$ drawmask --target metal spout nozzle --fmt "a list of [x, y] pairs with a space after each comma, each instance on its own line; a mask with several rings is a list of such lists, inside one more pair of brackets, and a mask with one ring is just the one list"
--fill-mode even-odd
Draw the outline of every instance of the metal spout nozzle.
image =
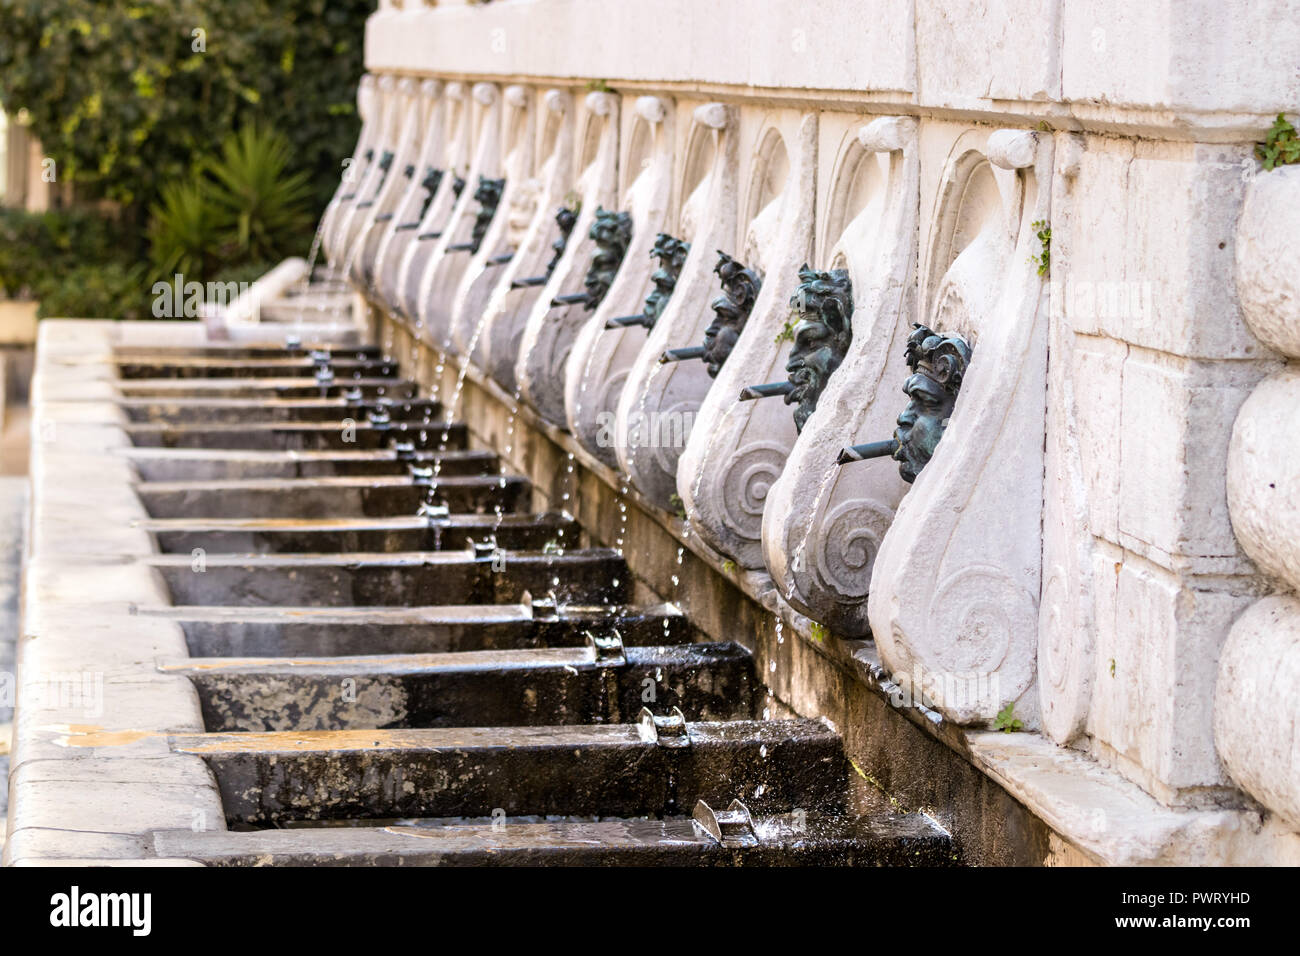
[[703, 357], [706, 351], [703, 346], [695, 346], [691, 347], [665, 350], [660, 357], [659, 362], [661, 364], [688, 360]]
[[780, 382], [744, 387], [740, 394], [740, 401], [746, 401], [769, 397], [783, 396], [793, 391], [795, 386], [789, 381]]
[[632, 315], [612, 318], [607, 321], [605, 327], [607, 329], [612, 329], [635, 326], [639, 325], [648, 327], [648, 317], [644, 314]]
[[846, 447], [841, 450], [835, 462], [839, 465], [875, 458], [892, 456], [899, 446], [896, 439], [885, 440]]
[[551, 306], [554, 307], [586, 303], [590, 297], [586, 291], [578, 293], [573, 293], [556, 296], [551, 302]]

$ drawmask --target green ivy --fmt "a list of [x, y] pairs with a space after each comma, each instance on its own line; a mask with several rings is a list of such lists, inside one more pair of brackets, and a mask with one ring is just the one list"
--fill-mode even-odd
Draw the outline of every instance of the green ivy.
[[1002, 732], [1009, 733], [1021, 731], [1024, 726], [1022, 721], [1014, 716], [1014, 702], [1009, 702], [996, 714], [994, 729]]
[[1284, 114], [1279, 113], [1268, 133], [1264, 143], [1256, 145], [1255, 154], [1261, 161], [1265, 170], [1271, 171], [1277, 166], [1300, 162], [1300, 140], [1294, 127], [1285, 118]]
[[1030, 257], [1030, 262], [1036, 265], [1038, 275], [1045, 277], [1049, 275], [1050, 269], [1050, 256], [1052, 232], [1049, 222], [1043, 220], [1036, 220], [1032, 224], [1041, 245], [1041, 255]]

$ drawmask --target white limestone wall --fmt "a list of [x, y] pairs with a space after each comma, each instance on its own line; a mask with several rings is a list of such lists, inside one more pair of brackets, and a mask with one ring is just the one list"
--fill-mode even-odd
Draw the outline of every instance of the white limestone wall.
[[[1300, 49], [1300, 0], [1159, 0], [1138, 6], [1119, 0], [818, 0], [814, 2], [535, 0], [472, 4], [383, 3], [366, 30], [367, 65], [374, 74], [363, 139], [381, 138], [383, 77], [436, 78], [455, 93], [489, 82], [533, 103], [575, 104], [563, 122], [539, 123], [532, 170], [548, 198], [582, 197], [582, 215], [554, 277], [541, 291], [509, 291], [508, 279], [548, 261], [555, 209], [540, 207], [506, 247], [527, 249], [528, 267], [505, 268], [489, 293], [475, 263], [453, 277], [491, 307], [484, 347], [494, 368], [516, 370], [523, 399], [562, 425], [566, 385], [592, 394], [623, 381], [636, 389], [601, 399], [622, 418], [684, 408], [699, 413], [685, 447], [644, 455], [620, 446], [611, 458], [649, 498], [670, 509], [674, 485], [701, 540], [725, 558], [769, 574], [787, 604], [847, 637], [869, 624], [887, 670], [998, 677], [997, 708], [1010, 704], [1024, 728], [1177, 809], [1267, 807], [1289, 829], [1300, 820], [1293, 713], [1297, 553], [1277, 489], [1292, 479], [1297, 389], [1284, 357], [1300, 357], [1294, 265], [1279, 225], [1296, 209], [1294, 173], [1262, 173], [1252, 151], [1275, 116], [1300, 104]], [[869, 461], [829, 477], [824, 456], [903, 411], [902, 381], [847, 381], [898, 356], [846, 363], [799, 441], [779, 399], [738, 404], [737, 386], [782, 378], [786, 346], [774, 340], [805, 249], [817, 269], [849, 264], [858, 308], [895, 310], [894, 321], [968, 333], [976, 344], [971, 378], [933, 463], [882, 520], [841, 549], [833, 587], [799, 564], [792, 548], [836, 550], [832, 503], [859, 498], [893, 463]], [[675, 302], [649, 337], [639, 328], [616, 338], [645, 343], [634, 358], [580, 361], [584, 382], [568, 382], [564, 363], [585, 319], [577, 309], [549, 309], [553, 294], [578, 290], [592, 251], [586, 234], [597, 200], [608, 206], [637, 173], [616, 166], [637, 151], [619, 145], [619, 104], [650, 96], [675, 104], [670, 211], [703, 240], [764, 273], [762, 305], [717, 381], [694, 374], [685, 393], [668, 388], [657, 358], [663, 349], [694, 345], [710, 318], [715, 249], [693, 249]], [[883, 116], [908, 124], [907, 146], [863, 139], [916, 165], [914, 176], [877, 176], [856, 199], [838, 181], [838, 144]], [[460, 112], [445, 132], [462, 168], [495, 131]], [[406, 255], [397, 285], [412, 299], [456, 283], [430, 277], [438, 259]], [[899, 234], [855, 238], [845, 219], [878, 201], [903, 212], [875, 219]], [[655, 264], [643, 254], [628, 257], [616, 281], [638, 303]], [[743, 487], [730, 480], [740, 449], [756, 442], [771, 451]], [[715, 114], [713, 150], [699, 152], [690, 116], [705, 102]], [[937, 703], [948, 719], [976, 728], [990, 726], [989, 710]], [[1050, 271], [1038, 275], [1039, 238], [1040, 221], [1051, 228]], [[855, 316], [854, 329], [892, 331], [884, 315]], [[785, 159], [774, 164], [767, 131], [781, 129]], [[441, 303], [406, 301], [407, 314], [432, 316]]]

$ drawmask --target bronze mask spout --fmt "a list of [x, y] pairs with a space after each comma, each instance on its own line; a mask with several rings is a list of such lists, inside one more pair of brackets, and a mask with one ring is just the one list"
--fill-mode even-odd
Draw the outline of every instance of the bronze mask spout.
[[551, 307], [582, 304], [586, 311], [594, 311], [600, 304], [617, 274], [632, 238], [632, 219], [630, 213], [606, 210], [598, 208], [589, 231], [589, 237], [594, 241], [596, 248], [584, 280], [585, 292], [556, 296], [551, 303]]
[[576, 223], [578, 212], [576, 207], [561, 206], [556, 213], [555, 220], [561, 234], [552, 244], [553, 255], [547, 266], [544, 274], [512, 280], [511, 289], [517, 289], [535, 287], [545, 285], [549, 280], [566, 248], [568, 239]]

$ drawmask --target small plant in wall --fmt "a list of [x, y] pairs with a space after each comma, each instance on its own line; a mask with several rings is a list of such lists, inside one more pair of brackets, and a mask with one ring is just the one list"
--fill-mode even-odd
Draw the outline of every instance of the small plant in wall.
[[783, 326], [776, 336], [774, 342], [778, 345], [784, 342], [789, 342], [793, 343], [795, 339], [794, 330], [794, 324], [793, 319], [789, 318], [784, 322]]
[[1023, 722], [1014, 716], [1014, 702], [1009, 702], [997, 713], [993, 729], [1009, 733], [1021, 731], [1024, 727]]
[[1264, 143], [1257, 144], [1255, 148], [1256, 157], [1261, 160], [1264, 170], [1269, 171], [1280, 165], [1294, 164], [1300, 162], [1300, 139], [1294, 126], [1286, 120], [1284, 114], [1279, 113], [1273, 125], [1268, 132]]
[[829, 634], [828, 628], [823, 624], [813, 621], [810, 625], [810, 632], [812, 639], [818, 643], [824, 643]]
[[687, 513], [684, 503], [678, 494], [672, 493], [669, 500], [671, 509], [676, 516], [683, 520], [687, 518]]
[[732, 574], [736, 572], [737, 566], [734, 560], [730, 559], [725, 559], [722, 565], [723, 571], [728, 574]]
[[1041, 253], [1037, 256], [1030, 256], [1029, 261], [1037, 266], [1037, 274], [1042, 277], [1049, 276], [1050, 269], [1051, 225], [1045, 220], [1036, 220], [1032, 225], [1041, 244]]

